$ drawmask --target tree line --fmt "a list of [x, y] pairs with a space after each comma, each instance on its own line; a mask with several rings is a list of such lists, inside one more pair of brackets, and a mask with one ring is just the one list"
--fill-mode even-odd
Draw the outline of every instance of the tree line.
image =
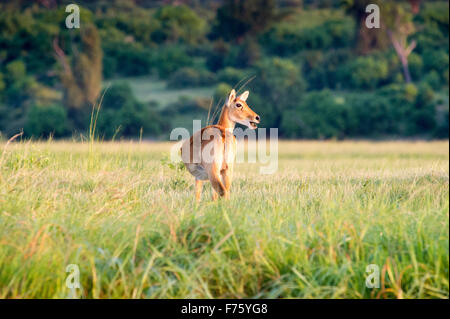
[[[213, 106], [220, 103], [232, 86], [243, 84], [252, 92], [249, 102], [262, 117], [262, 127], [279, 127], [279, 136], [286, 138], [370, 138], [403, 137], [448, 138], [449, 28], [448, 1], [373, 1], [359, 0], [325, 1], [226, 0], [222, 1], [166, 1], [159, 3], [144, 1], [125, 2], [81, 1], [81, 29], [65, 28], [65, 1], [9, 2], [0, 4], [0, 130], [6, 137], [22, 129], [27, 136], [44, 137], [48, 136], [63, 137], [87, 131], [93, 106], [101, 102], [97, 132], [103, 138], [144, 136], [167, 139], [170, 129], [179, 123], [173, 119], [180, 115], [189, 118], [207, 115], [209, 103], [198, 99], [183, 99], [162, 108], [156, 102], [144, 103], [137, 99], [126, 82], [116, 83], [105, 90], [104, 81], [137, 76], [149, 76], [164, 81], [172, 89], [215, 86]], [[379, 3], [381, 23], [380, 29], [370, 29], [365, 26], [366, 6], [370, 3]]]

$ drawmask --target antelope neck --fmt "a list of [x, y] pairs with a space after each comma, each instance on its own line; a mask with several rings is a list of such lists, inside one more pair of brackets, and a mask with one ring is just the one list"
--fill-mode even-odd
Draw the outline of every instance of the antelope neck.
[[227, 130], [229, 130], [232, 132], [235, 127], [235, 123], [236, 124], [232, 119], [231, 121], [229, 114], [229, 110], [227, 106], [225, 105], [224, 105], [222, 110], [221, 115], [217, 124], [223, 127]]

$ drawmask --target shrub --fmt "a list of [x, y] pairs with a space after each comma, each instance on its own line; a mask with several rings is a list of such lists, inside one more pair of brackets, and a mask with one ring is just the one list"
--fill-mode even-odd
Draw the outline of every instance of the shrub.
[[109, 42], [103, 46], [104, 51], [103, 60], [103, 74], [106, 78], [110, 78], [115, 75], [130, 76], [146, 75], [150, 73], [152, 68], [155, 64], [154, 56], [152, 51], [138, 44], [119, 42]]
[[281, 114], [283, 110], [297, 105], [306, 87], [306, 83], [303, 79], [300, 66], [288, 59], [273, 58], [266, 59], [257, 64], [255, 70], [256, 75], [254, 80], [251, 84], [253, 88], [253, 91], [249, 98], [250, 104], [255, 106], [255, 112], [265, 114], [262, 118], [261, 126], [272, 127], [278, 127], [281, 119]]
[[246, 79], [246, 75], [245, 71], [231, 67], [227, 67], [218, 72], [217, 77], [220, 82], [227, 83], [232, 86], [236, 85], [240, 82], [241, 82]]
[[342, 78], [343, 68], [342, 66], [345, 65], [355, 57], [349, 49], [337, 49], [324, 53], [321, 51], [306, 51], [298, 56], [303, 66], [304, 74], [307, 81], [309, 90], [316, 90], [326, 88], [339, 88], [347, 86], [346, 80]]
[[[187, 129], [192, 132], [193, 123], [193, 119], [200, 120], [203, 126], [207, 122], [208, 110], [211, 104], [210, 99], [193, 99], [186, 97], [180, 97], [178, 101], [172, 103], [162, 110], [161, 114], [164, 119], [166, 123], [169, 123], [169, 130], [173, 128], [179, 127], [183, 127]], [[210, 114], [211, 117], [214, 110], [214, 108]]]
[[370, 137], [403, 136], [419, 136], [424, 137], [439, 136], [444, 137], [449, 135], [445, 131], [449, 121], [445, 117], [448, 113], [448, 100], [436, 102], [436, 95], [428, 84], [424, 83], [417, 86], [410, 84], [398, 84], [387, 86], [371, 93], [339, 93], [326, 90], [306, 93], [297, 106], [284, 110], [280, 127], [281, 135], [287, 137], [320, 138]]
[[238, 39], [250, 34], [257, 34], [273, 23], [277, 19], [276, 10], [276, 0], [235, 0], [233, 1], [224, 1], [223, 5], [217, 10], [216, 19], [216, 23], [213, 28], [213, 36], [218, 37], [222, 37], [229, 40], [232, 39]]
[[47, 137], [52, 134], [56, 137], [60, 137], [66, 135], [69, 131], [66, 111], [63, 106], [59, 105], [43, 106], [38, 106], [36, 105], [31, 107], [27, 115], [27, 117], [24, 132], [27, 136], [43, 137]]
[[292, 23], [284, 22], [276, 25], [267, 32], [261, 38], [261, 42], [266, 49], [271, 53], [283, 56], [291, 55], [306, 50], [320, 50], [332, 48], [338, 48], [349, 47], [354, 44], [356, 31], [355, 24], [351, 18], [344, 18], [334, 18], [330, 20], [325, 20], [321, 25], [313, 25], [305, 27], [297, 25], [298, 23]]
[[116, 83], [105, 93], [97, 123], [97, 131], [99, 135], [109, 139], [116, 136], [138, 137], [142, 128], [144, 135], [157, 135], [161, 133], [162, 123], [161, 119], [158, 113], [147, 105], [137, 101], [132, 93], [131, 89], [127, 83]]
[[228, 83], [219, 83], [216, 88], [214, 94], [214, 101], [219, 102], [225, 102], [225, 100], [230, 92], [232, 88]]
[[429, 85], [434, 89], [437, 90], [441, 88], [442, 86], [442, 82], [440, 77], [438, 73], [434, 70], [433, 70], [427, 74], [423, 79], [423, 81]]
[[344, 78], [343, 82], [347, 87], [361, 89], [374, 89], [381, 85], [389, 77], [389, 70], [387, 61], [384, 59], [377, 59], [371, 56], [363, 56], [355, 59], [343, 67], [342, 74]]
[[[413, 84], [393, 84], [384, 87], [377, 91], [377, 95], [387, 99], [389, 103], [389, 108], [386, 115], [394, 122], [393, 126], [388, 134], [393, 135], [395, 134], [403, 136], [413, 135], [417, 135], [423, 132], [418, 129], [416, 125], [417, 123], [417, 114], [423, 109], [430, 107], [432, 112], [434, 112], [429, 100], [424, 105], [425, 99], [424, 92], [420, 92], [419, 88]], [[418, 100], [419, 96], [423, 101]]]
[[428, 70], [435, 70], [440, 76], [442, 81], [448, 81], [448, 75], [446, 76], [446, 72], [448, 74], [449, 64], [449, 57], [448, 53], [442, 50], [428, 50], [428, 49], [424, 51], [423, 56], [424, 67]]
[[215, 75], [207, 70], [201, 69], [196, 69], [188, 67], [185, 67], [180, 69], [171, 75], [167, 83], [168, 87], [173, 88], [197, 87], [202, 86], [208, 86], [214, 84], [216, 81]]
[[193, 64], [193, 58], [188, 55], [183, 47], [175, 46], [170, 46], [162, 48], [155, 53], [154, 65], [160, 77], [164, 79], [168, 78], [172, 74], [181, 68], [189, 66]]
[[412, 52], [408, 58], [408, 64], [412, 79], [414, 80], [418, 80], [422, 77], [423, 73], [423, 61], [421, 56], [413, 52]]
[[195, 11], [194, 11], [185, 5], [171, 6], [166, 5], [159, 8], [155, 13], [154, 18], [160, 23], [160, 28], [152, 33], [152, 39], [159, 43], [164, 42], [179, 42], [193, 44], [199, 42], [203, 37], [206, 31], [206, 22], [198, 16]]
[[350, 120], [351, 113], [348, 105], [342, 97], [337, 97], [327, 90], [317, 92], [312, 92], [306, 95], [296, 108], [292, 110], [287, 110], [283, 112], [281, 127], [284, 134], [288, 137], [319, 138], [341, 138], [347, 136], [347, 127]]
[[26, 69], [25, 64], [23, 61], [19, 60], [15, 60], [7, 64], [6, 67], [7, 80], [11, 82], [17, 81], [24, 77], [26, 74]]
[[32, 97], [34, 89], [36, 86], [36, 82], [35, 78], [27, 74], [25, 63], [21, 60], [15, 60], [5, 65], [5, 69], [4, 80], [0, 79], [0, 86], [3, 86], [3, 95], [0, 90], [0, 96], [4, 95], [6, 103], [11, 106], [20, 107], [28, 100]]

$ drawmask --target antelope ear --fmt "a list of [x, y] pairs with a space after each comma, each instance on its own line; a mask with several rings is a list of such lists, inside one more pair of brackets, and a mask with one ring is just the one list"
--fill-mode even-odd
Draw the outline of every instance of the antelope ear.
[[233, 101], [234, 101], [236, 97], [236, 93], [234, 89], [232, 89], [229, 95], [227, 103], [227, 106], [230, 106]]
[[249, 95], [249, 91], [246, 91], [242, 93], [238, 98], [238, 99], [244, 101], [244, 103], [247, 99]]

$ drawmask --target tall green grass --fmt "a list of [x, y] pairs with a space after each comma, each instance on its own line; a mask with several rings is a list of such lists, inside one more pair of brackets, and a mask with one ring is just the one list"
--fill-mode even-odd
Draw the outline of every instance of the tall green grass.
[[[230, 201], [212, 202], [209, 183], [205, 187], [202, 203], [194, 203], [193, 179], [187, 172], [165, 162], [171, 143], [102, 142], [93, 140], [81, 143], [20, 141], [1, 145], [0, 190], [0, 298], [64, 298], [71, 295], [65, 284], [67, 264], [77, 264], [80, 269], [81, 288], [75, 293], [82, 298], [435, 298], [449, 298], [449, 163], [448, 142], [279, 142], [279, 170], [273, 175], [259, 175], [259, 164], [236, 164]], [[366, 268], [370, 264], [378, 265], [381, 272], [381, 288], [368, 289], [365, 284]]]

